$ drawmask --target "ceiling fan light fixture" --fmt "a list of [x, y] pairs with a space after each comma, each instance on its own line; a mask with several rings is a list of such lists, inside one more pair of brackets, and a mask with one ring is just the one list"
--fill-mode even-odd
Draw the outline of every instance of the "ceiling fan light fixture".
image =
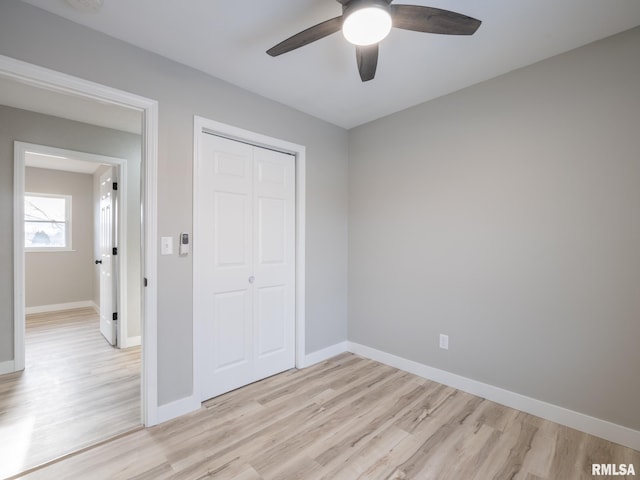
[[268, 55], [275, 57], [312, 43], [342, 30], [345, 39], [356, 46], [356, 59], [361, 81], [366, 82], [374, 78], [378, 63], [379, 49], [378, 43], [384, 39], [393, 27], [405, 30], [448, 35], [472, 35], [480, 27], [481, 21], [453, 11], [418, 5], [390, 5], [394, 0], [336, 0], [342, 7], [342, 15], [324, 21], [308, 28], [288, 38], [266, 51]]
[[392, 25], [392, 20], [388, 9], [373, 3], [357, 9], [351, 12], [345, 17], [342, 29], [343, 34], [347, 41], [355, 45], [364, 46], [375, 44], [384, 39], [390, 32]]

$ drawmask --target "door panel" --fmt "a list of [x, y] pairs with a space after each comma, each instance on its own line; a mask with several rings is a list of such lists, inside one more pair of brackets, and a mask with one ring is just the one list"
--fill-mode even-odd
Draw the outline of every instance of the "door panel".
[[257, 351], [258, 358], [283, 351], [286, 347], [286, 287], [281, 285], [258, 289], [257, 303], [259, 336], [258, 334], [259, 343]]
[[219, 151], [214, 153], [215, 176], [219, 179], [226, 176], [229, 177], [235, 177], [241, 179], [245, 179], [247, 175], [246, 169], [247, 165], [245, 161], [244, 152], [237, 153], [225, 151]]
[[218, 370], [249, 363], [251, 359], [251, 344], [246, 340], [251, 327], [250, 302], [249, 293], [245, 290], [214, 295], [214, 313], [216, 356], [215, 369]]
[[239, 194], [224, 192], [214, 192], [214, 233], [216, 237], [214, 241], [215, 251], [215, 262], [217, 267], [247, 266], [249, 253], [246, 248], [250, 243], [249, 231], [250, 225], [250, 200], [246, 194]]
[[268, 160], [262, 159], [258, 164], [258, 176], [257, 180], [260, 185], [270, 184], [280, 186], [285, 186], [287, 179], [287, 171], [286, 167], [275, 162], [269, 162]]
[[258, 262], [261, 264], [281, 264], [286, 260], [285, 253], [286, 244], [285, 239], [286, 233], [285, 203], [282, 199], [266, 198], [258, 198], [258, 240]]
[[202, 133], [202, 150], [200, 154], [201, 174], [196, 180], [196, 200], [202, 213], [197, 220], [200, 233], [198, 255], [194, 260], [201, 266], [200, 275], [196, 280], [196, 301], [204, 315], [199, 321], [202, 327], [202, 400], [206, 399], [293, 367], [295, 363], [294, 333], [295, 325], [294, 283], [295, 279], [295, 165], [293, 156]]
[[99, 225], [100, 269], [100, 331], [110, 345], [116, 345], [117, 333], [117, 323], [113, 319], [113, 313], [116, 312], [115, 292], [115, 268], [114, 264], [115, 258], [112, 253], [115, 242], [114, 228], [116, 203], [114, 197], [113, 183], [115, 181], [113, 168], [109, 168], [100, 178], [100, 221]]
[[254, 240], [254, 271], [257, 294], [256, 304], [265, 307], [265, 312], [258, 308], [254, 312], [254, 321], [257, 326], [256, 347], [260, 359], [256, 363], [256, 375], [263, 378], [293, 367], [295, 362], [295, 165], [293, 156], [270, 150], [257, 148], [253, 151], [257, 173], [254, 188], [255, 207], [254, 224], [255, 233]]

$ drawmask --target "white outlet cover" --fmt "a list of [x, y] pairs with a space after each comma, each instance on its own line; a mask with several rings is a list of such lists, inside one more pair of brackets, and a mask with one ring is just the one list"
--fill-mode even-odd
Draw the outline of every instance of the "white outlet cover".
[[449, 339], [448, 335], [442, 334], [440, 334], [439, 343], [440, 348], [443, 349], [448, 350], [449, 346]]

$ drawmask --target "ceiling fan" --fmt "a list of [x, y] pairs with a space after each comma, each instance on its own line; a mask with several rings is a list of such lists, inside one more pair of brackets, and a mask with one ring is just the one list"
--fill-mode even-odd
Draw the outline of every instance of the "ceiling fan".
[[361, 80], [365, 82], [374, 78], [378, 61], [378, 43], [386, 37], [392, 27], [421, 32], [452, 35], [473, 35], [480, 25], [482, 21], [454, 12], [431, 7], [412, 5], [392, 5], [393, 0], [335, 0], [342, 5], [343, 14], [318, 24], [298, 33], [269, 49], [266, 53], [274, 57], [301, 47], [337, 32], [342, 29], [345, 38], [356, 46], [356, 59]]

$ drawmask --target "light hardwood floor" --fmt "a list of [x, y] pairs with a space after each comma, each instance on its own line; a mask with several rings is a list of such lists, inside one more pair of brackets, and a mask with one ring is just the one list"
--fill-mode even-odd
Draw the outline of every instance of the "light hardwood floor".
[[246, 480], [269, 479], [287, 480], [422, 479], [489, 479], [558, 480], [591, 479], [591, 463], [632, 463], [640, 469], [640, 453], [421, 378], [352, 354], [345, 354], [301, 371], [292, 370], [210, 400], [198, 411], [158, 426], [136, 432], [30, 474], [26, 479], [225, 479]]
[[67, 311], [26, 316], [26, 369], [22, 372], [0, 376], [0, 478], [4, 478], [140, 425], [140, 347], [120, 351], [108, 345], [99, 332], [97, 314], [91, 309], [79, 309]]

